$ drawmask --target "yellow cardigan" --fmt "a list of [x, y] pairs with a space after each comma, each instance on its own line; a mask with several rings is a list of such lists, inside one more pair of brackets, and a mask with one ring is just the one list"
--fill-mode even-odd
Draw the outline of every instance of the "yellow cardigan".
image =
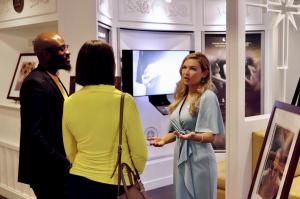
[[[70, 172], [72, 174], [82, 176], [94, 181], [110, 184], [117, 184], [117, 173], [111, 178], [117, 159], [118, 135], [119, 113], [121, 92], [112, 86], [106, 85], [93, 85], [86, 86], [72, 95], [64, 103], [63, 124], [63, 138], [66, 154], [72, 165]], [[126, 93], [124, 104], [123, 131], [123, 145], [122, 162], [125, 162], [132, 166], [128, 150], [128, 143], [130, 147], [130, 153], [136, 168], [141, 173], [144, 169], [147, 157], [146, 143], [141, 123], [136, 105], [132, 96]]]

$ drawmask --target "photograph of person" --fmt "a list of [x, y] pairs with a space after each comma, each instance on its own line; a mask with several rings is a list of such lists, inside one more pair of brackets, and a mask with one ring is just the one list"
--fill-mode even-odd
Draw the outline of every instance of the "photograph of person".
[[224, 133], [224, 126], [219, 104], [216, 94], [212, 90], [211, 74], [209, 61], [205, 55], [199, 52], [189, 54], [185, 57], [179, 70], [181, 78], [177, 85], [174, 96], [174, 102], [169, 106], [170, 118], [168, 133], [161, 137], [156, 137], [148, 138], [150, 145], [157, 147], [161, 147], [167, 144], [175, 141], [174, 158], [174, 182], [176, 199], [216, 199], [217, 187], [217, 176], [216, 159], [212, 144], [216, 135]]
[[287, 159], [290, 149], [294, 135], [291, 131], [277, 124], [276, 123], [274, 129], [275, 133], [271, 141], [270, 149], [267, 155], [267, 158], [263, 169], [262, 174], [259, 185], [258, 191], [258, 195], [263, 199], [275, 199], [277, 195], [281, 182], [284, 170], [286, 166]]

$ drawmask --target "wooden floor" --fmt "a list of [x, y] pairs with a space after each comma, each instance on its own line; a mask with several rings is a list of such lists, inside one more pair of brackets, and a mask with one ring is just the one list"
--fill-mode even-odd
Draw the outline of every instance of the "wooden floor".
[[[148, 191], [147, 190], [147, 195], [152, 199], [175, 199], [174, 189], [173, 185], [168, 185], [170, 186], [167, 186], [156, 189]], [[0, 195], [0, 199], [8, 199], [6, 198], [5, 198]]]

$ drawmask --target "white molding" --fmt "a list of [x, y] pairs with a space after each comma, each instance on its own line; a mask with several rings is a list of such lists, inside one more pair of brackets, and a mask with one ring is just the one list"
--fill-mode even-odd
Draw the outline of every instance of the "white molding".
[[9, 199], [34, 199], [37, 197], [30, 196], [26, 194], [23, 194], [23, 195], [19, 192], [9, 187], [2, 184], [0, 184], [0, 195], [1, 195]]
[[[167, 157], [161, 158], [147, 161], [146, 166], [144, 172], [140, 175], [146, 190], [150, 190], [165, 186], [172, 184], [173, 184], [173, 156], [169, 156]], [[169, 168], [167, 169], [160, 169], [162, 168]]]
[[[14, 11], [12, 2], [8, 3], [7, 2], [8, 8], [5, 12], [0, 12], [0, 22], [4, 22], [8, 21], [21, 19], [29, 17], [45, 15], [52, 14], [57, 12], [57, 0], [49, 0], [45, 1], [37, 0], [25, 0], [24, 5], [23, 11], [19, 13], [15, 11]], [[1, 3], [5, 2], [7, 1], [3, 1]]]
[[174, 0], [170, 3], [168, 3], [164, 0], [140, 0], [136, 1], [128, 0], [118, 0], [118, 18], [120, 21], [143, 22], [165, 24], [180, 24], [191, 25], [194, 23], [193, 14], [193, 8], [195, 4], [195, 0]]
[[33, 199], [35, 198], [33, 192], [29, 186], [25, 184], [17, 182], [18, 170], [19, 147], [11, 143], [4, 141], [0, 141], [0, 195], [2, 195], [10, 199], [22, 199], [24, 198], [29, 199]]
[[5, 108], [6, 109], [10, 109], [19, 110], [20, 108], [20, 104], [18, 103], [12, 103], [4, 102], [0, 102], [0, 109]]
[[58, 14], [56, 13], [52, 13], [54, 14], [49, 14], [45, 15], [37, 16], [28, 17], [20, 19], [13, 20], [7, 21], [0, 21], [0, 29], [9, 28], [13, 28], [21, 26], [37, 24], [56, 21], [58, 20]]
[[98, 15], [101, 15], [106, 17], [111, 20], [113, 17], [113, 8], [112, 1], [110, 0], [98, 0], [97, 3], [97, 11]]
[[209, 25], [222, 26], [226, 24], [226, 0], [204, 0], [203, 3], [203, 25], [205, 26]]
[[[226, 0], [203, 0], [203, 22], [204, 26], [225, 26], [226, 24]], [[246, 25], [263, 25], [263, 16], [262, 9], [260, 8], [254, 8], [249, 6], [244, 10], [246, 11], [245, 16], [246, 14], [245, 19]]]
[[174, 184], [173, 183], [173, 175], [168, 175], [170, 176], [167, 176], [159, 178], [154, 179], [154, 180], [143, 182], [145, 189], [146, 190], [148, 191], [151, 190], [166, 186]]
[[0, 147], [1, 147], [11, 150], [18, 152], [19, 152], [19, 146], [17, 145], [6, 141], [0, 140]]

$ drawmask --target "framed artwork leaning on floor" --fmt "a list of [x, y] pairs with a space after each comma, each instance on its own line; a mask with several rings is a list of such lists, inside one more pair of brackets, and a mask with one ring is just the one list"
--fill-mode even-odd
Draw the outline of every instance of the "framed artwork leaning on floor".
[[250, 190], [248, 195], [248, 199], [282, 199], [287, 198], [294, 175], [295, 170], [298, 162], [300, 151], [300, 138], [299, 134], [300, 130], [300, 108], [292, 105], [277, 101], [276, 101], [270, 118], [258, 161], [256, 167]]

